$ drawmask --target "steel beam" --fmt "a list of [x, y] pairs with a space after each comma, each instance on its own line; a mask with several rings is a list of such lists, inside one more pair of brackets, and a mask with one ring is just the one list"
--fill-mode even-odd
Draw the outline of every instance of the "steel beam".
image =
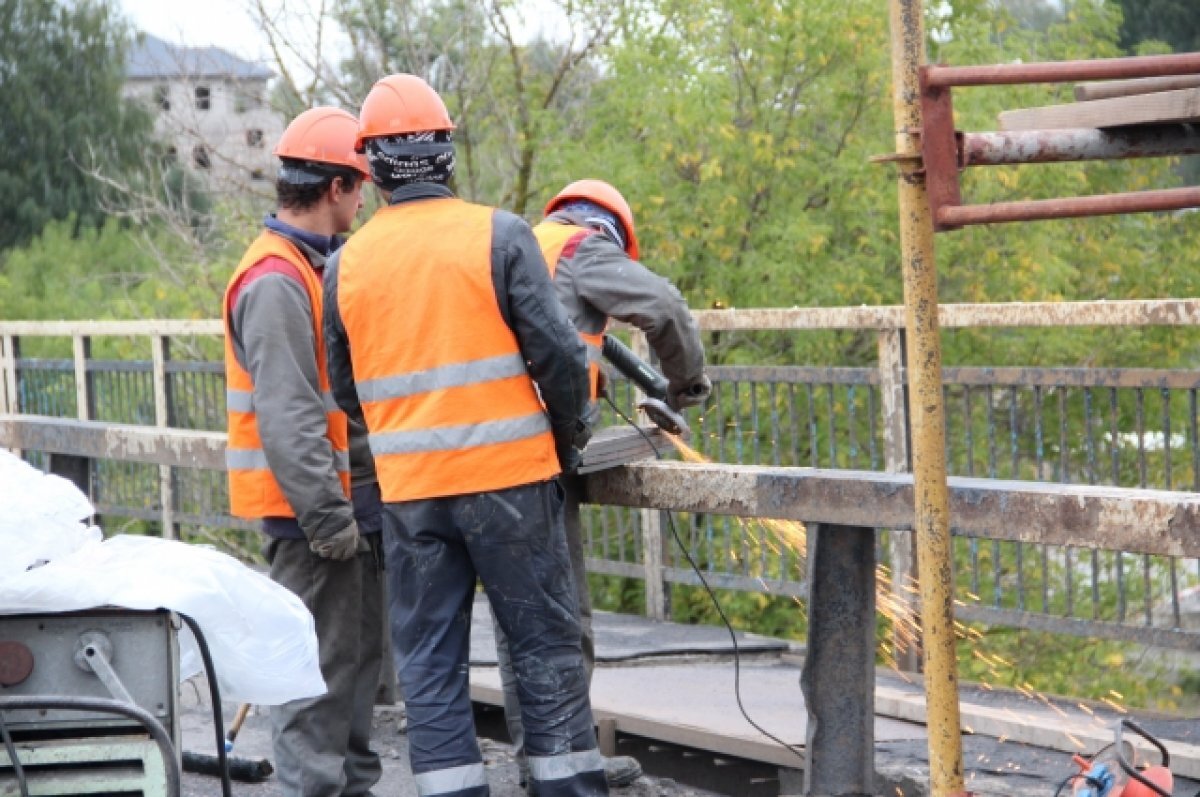
[[874, 794], [875, 601], [875, 534], [872, 528], [817, 525], [808, 528], [809, 619], [807, 647], [800, 681], [808, 714], [803, 794], [813, 797], [869, 797]]
[[[940, 305], [938, 309], [940, 327], [947, 328], [1093, 326], [1185, 326], [1200, 325], [1200, 299], [1157, 299], [1152, 300], [1085, 301], [1081, 302], [1025, 302]], [[703, 331], [728, 331], [860, 329], [904, 329], [903, 306], [832, 308], [759, 308], [755, 309], [697, 311], [693, 314]]]
[[72, 321], [0, 321], [0, 335], [72, 337], [78, 335], [97, 337], [111, 336], [130, 337], [153, 335], [179, 336], [200, 335], [221, 335], [225, 332], [223, 323], [220, 318], [209, 319], [88, 320]]
[[[587, 476], [589, 500], [597, 503], [745, 517], [765, 517], [874, 528], [913, 529], [913, 476], [908, 474], [801, 468], [778, 468], [712, 463], [642, 462]], [[1183, 557], [1200, 557], [1200, 494], [1097, 486], [949, 477], [950, 520], [958, 535], [1031, 543]]]
[[1093, 128], [1062, 129], [1041, 131], [1006, 131], [963, 133], [962, 138], [960, 166], [988, 166], [1170, 156], [1200, 153], [1200, 130], [1191, 125], [1176, 124], [1127, 128], [1108, 130]]
[[979, 224], [991, 224], [1150, 212], [1161, 212], [1200, 207], [1200, 187], [1177, 188], [1077, 197], [1016, 201], [977, 205], [941, 206], [937, 211], [935, 220], [940, 230]]
[[0, 446], [99, 459], [110, 459], [204, 469], [224, 470], [226, 434], [220, 433], [169, 429], [25, 415], [21, 416], [0, 416]]

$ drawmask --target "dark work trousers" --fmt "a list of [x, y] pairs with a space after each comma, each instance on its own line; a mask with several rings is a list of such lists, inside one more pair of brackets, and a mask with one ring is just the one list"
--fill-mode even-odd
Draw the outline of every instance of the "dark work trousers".
[[314, 616], [319, 647], [320, 667], [329, 691], [323, 696], [291, 702], [271, 709], [276, 772], [284, 797], [356, 797], [367, 794], [382, 775], [381, 759], [370, 747], [371, 725], [382, 657], [383, 602], [381, 534], [375, 533], [362, 536], [359, 555], [345, 563], [322, 558], [311, 552], [305, 539], [272, 539], [266, 549], [271, 578], [298, 595]]
[[517, 679], [532, 786], [539, 797], [577, 797], [608, 794], [602, 759], [597, 749], [580, 642], [580, 630], [562, 519], [562, 491], [556, 480], [490, 492], [385, 505], [384, 520], [392, 637], [409, 723], [408, 737], [412, 770], [420, 797], [485, 797], [490, 794], [475, 733], [468, 688], [470, 620], [477, 577], [482, 583], [498, 622], [508, 638]]
[[[564, 509], [564, 520], [568, 553], [576, 595], [576, 602], [581, 630], [581, 646], [589, 689], [595, 664], [594, 635], [592, 627], [592, 608], [587, 577], [581, 518], [581, 505], [583, 501], [584, 481], [581, 476], [564, 474], [558, 478], [565, 492]], [[524, 728], [522, 723], [516, 676], [513, 667], [507, 639], [499, 625], [494, 623], [499, 671], [503, 687], [505, 719], [516, 758], [523, 774], [527, 772], [524, 745]]]

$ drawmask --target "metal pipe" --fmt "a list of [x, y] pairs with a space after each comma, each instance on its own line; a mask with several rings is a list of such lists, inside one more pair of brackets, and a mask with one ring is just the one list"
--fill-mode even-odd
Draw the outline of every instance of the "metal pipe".
[[1082, 84], [1074, 87], [1074, 96], [1076, 101], [1086, 101], [1139, 95], [1148, 93], [1200, 87], [1200, 75], [1184, 75]]
[[1025, 84], [1158, 77], [1200, 73], [1200, 53], [1183, 53], [1106, 59], [951, 67], [945, 66], [925, 66], [925, 78], [927, 86], [940, 87]]
[[935, 797], [965, 795], [953, 607], [953, 580], [946, 466], [937, 280], [933, 222], [925, 179], [920, 167], [921, 93], [919, 74], [926, 57], [922, 0], [890, 0], [895, 135], [898, 170], [899, 218], [905, 306], [915, 513], [923, 643], [926, 658], [925, 677], [931, 794]]
[[966, 166], [987, 166], [1169, 156], [1200, 153], [1200, 128], [1190, 125], [1158, 125], [1146, 127], [1106, 130], [1094, 128], [1082, 128], [1034, 131], [980, 132], [963, 134], [961, 165]]
[[939, 209], [936, 220], [940, 226], [957, 227], [978, 224], [988, 224], [1148, 212], [1158, 212], [1200, 207], [1200, 187], [1181, 188], [1092, 196], [1019, 201], [977, 205], [947, 206]]

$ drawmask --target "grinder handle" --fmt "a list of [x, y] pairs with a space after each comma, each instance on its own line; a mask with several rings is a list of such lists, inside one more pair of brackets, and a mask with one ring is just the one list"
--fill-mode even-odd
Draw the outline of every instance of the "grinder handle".
[[649, 397], [663, 401], [667, 399], [669, 382], [665, 377], [636, 355], [633, 351], [617, 338], [606, 334], [603, 339], [602, 354], [620, 373], [633, 382]]

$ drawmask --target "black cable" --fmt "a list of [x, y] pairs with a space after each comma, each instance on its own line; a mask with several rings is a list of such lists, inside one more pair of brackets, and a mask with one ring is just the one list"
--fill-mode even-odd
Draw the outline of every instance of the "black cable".
[[225, 745], [225, 736], [219, 687], [211, 655], [204, 636], [195, 620], [186, 614], [179, 613], [179, 617], [189, 626], [196, 640], [200, 651], [209, 687], [213, 709], [214, 727], [216, 739], [218, 765], [220, 772], [223, 797], [232, 797], [232, 787]]
[[3, 712], [0, 710], [0, 736], [2, 736], [4, 745], [17, 778], [21, 797], [29, 797], [29, 791], [24, 769], [19, 759], [16, 748], [5, 721]]
[[[705, 590], [730, 636], [734, 651], [734, 687], [736, 703], [744, 719], [754, 728], [768, 738], [794, 754], [807, 766], [807, 760], [802, 748], [789, 744], [766, 730], [752, 719], [744, 706], [740, 692], [740, 651], [735, 632], [718, 599], [682, 540], [675, 526], [671, 512], [664, 510], [673, 538]], [[617, 415], [639, 433], [649, 444], [657, 460], [663, 459], [657, 447], [643, 429], [633, 421], [614, 403], [609, 395], [605, 392], [604, 397]]]

